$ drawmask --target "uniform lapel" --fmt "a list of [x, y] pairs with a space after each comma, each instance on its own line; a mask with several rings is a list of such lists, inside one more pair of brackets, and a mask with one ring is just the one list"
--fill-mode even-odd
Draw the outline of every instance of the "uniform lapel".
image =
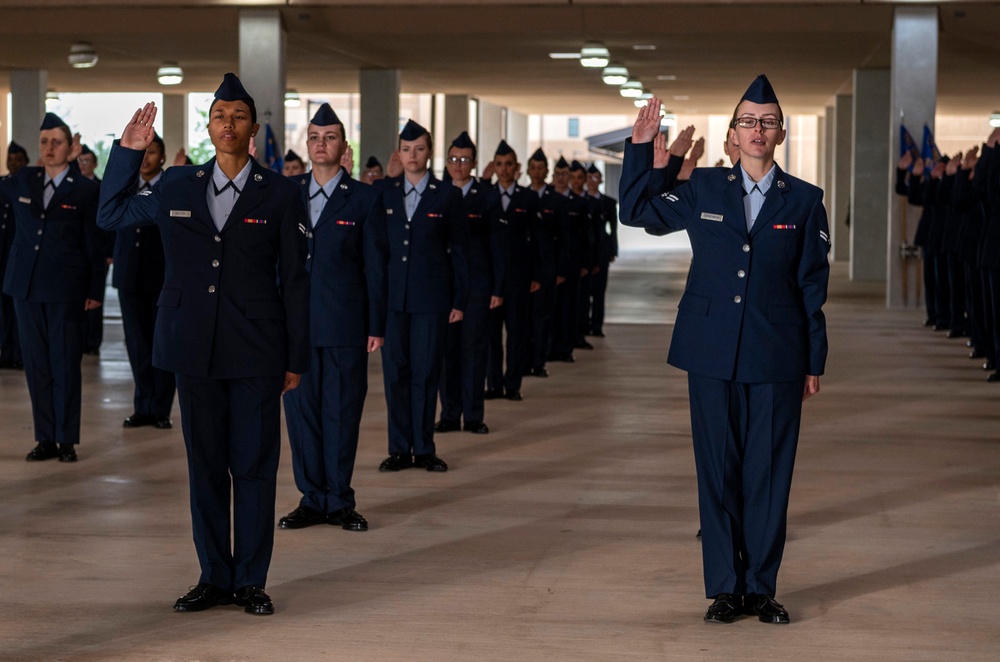
[[215, 165], [215, 157], [208, 162], [199, 167], [191, 167], [189, 171], [189, 179], [192, 192], [191, 209], [194, 217], [200, 220], [201, 224], [214, 235], [218, 232], [211, 215], [207, 201], [207, 191]]
[[728, 173], [723, 199], [725, 207], [724, 216], [724, 222], [742, 234], [746, 235], [746, 215], [743, 200], [744, 190], [743, 192], [742, 170], [738, 163]]
[[414, 218], [425, 213], [433, 205], [441, 191], [443, 186], [432, 174], [429, 178], [427, 185], [419, 201], [413, 216]]
[[751, 237], [755, 236], [778, 214], [785, 204], [784, 199], [784, 194], [788, 189], [787, 178], [780, 168], [776, 166], [774, 177], [766, 195], [765, 200], [751, 229], [750, 234]]
[[262, 202], [264, 196], [263, 191], [267, 184], [267, 176], [262, 172], [263, 168], [255, 160], [251, 160], [251, 169], [243, 189], [240, 193], [232, 210], [222, 230], [223, 233], [230, 228], [235, 222], [243, 217]]
[[[56, 209], [59, 204], [67, 197], [76, 185], [76, 181], [74, 176], [71, 171], [64, 177], [62, 182], [55, 190], [49, 204], [49, 210]], [[44, 184], [43, 186], [43, 197], [44, 195]], [[44, 205], [44, 196], [42, 199]], [[81, 174], [76, 176], [82, 177]]]
[[352, 186], [353, 180], [350, 179], [345, 171], [330, 197], [327, 201], [316, 224], [317, 227], [334, 217], [347, 203], [348, 197], [352, 191]]
[[39, 168], [35, 177], [31, 177], [28, 182], [30, 191], [31, 205], [40, 213], [44, 212], [44, 169]]

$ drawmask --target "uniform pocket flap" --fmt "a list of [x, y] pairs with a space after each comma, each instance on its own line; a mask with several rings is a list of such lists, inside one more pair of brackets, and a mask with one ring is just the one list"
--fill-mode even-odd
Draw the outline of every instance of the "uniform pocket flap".
[[163, 288], [158, 298], [157, 303], [157, 307], [177, 308], [179, 306], [181, 295], [181, 290], [174, 288]]
[[252, 300], [246, 302], [246, 319], [284, 319], [284, 310], [281, 301], [261, 300]]
[[705, 296], [689, 293], [685, 293], [682, 297], [678, 305], [678, 309], [694, 314], [703, 315], [707, 315], [709, 311], [711, 299]]

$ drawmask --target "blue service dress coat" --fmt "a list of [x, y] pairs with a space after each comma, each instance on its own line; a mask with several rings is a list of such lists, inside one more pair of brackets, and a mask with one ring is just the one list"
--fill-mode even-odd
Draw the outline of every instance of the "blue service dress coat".
[[468, 224], [460, 216], [459, 207], [461, 195], [456, 187], [441, 182], [431, 175], [412, 217], [407, 218], [404, 196], [404, 176], [379, 180], [375, 185], [383, 197], [389, 246], [388, 289], [388, 313], [385, 342], [382, 353], [389, 423], [389, 452], [419, 455], [434, 454], [433, 428], [449, 312], [453, 309], [464, 311], [467, 307], [470, 289]]
[[183, 429], [188, 458], [194, 540], [201, 568], [200, 581], [229, 592], [251, 585], [265, 586], [273, 545], [275, 489], [280, 443], [280, 395], [286, 373], [302, 373], [309, 369], [309, 276], [306, 270], [308, 220], [297, 183], [252, 161], [247, 180], [221, 230], [216, 229], [206, 198], [215, 166], [214, 159], [203, 165], [171, 167], [152, 188], [132, 197], [128, 191], [137, 179], [144, 152], [114, 144], [102, 184], [99, 226], [111, 230], [156, 224], [164, 245], [165, 272], [154, 336], [154, 366], [176, 373]]
[[[386, 324], [388, 247], [381, 196], [373, 187], [351, 179], [345, 171], [308, 236], [307, 269], [310, 275], [310, 334], [312, 346], [309, 371], [303, 375], [299, 388], [284, 394], [287, 428], [292, 453], [294, 481], [302, 495], [299, 505], [327, 514], [357, 505], [351, 483], [359, 440], [360, 423], [368, 387], [367, 337], [384, 337]], [[294, 177], [304, 204], [308, 208], [312, 173]]]
[[557, 276], [565, 276], [569, 266], [569, 242], [559, 240], [569, 235], [565, 197], [555, 191], [551, 185], [546, 185], [540, 194], [532, 190], [533, 195], [538, 196], [539, 228], [535, 250], [537, 257], [537, 272], [540, 288], [532, 295], [531, 310], [531, 347], [529, 353], [533, 370], [544, 369], [552, 344]]
[[752, 228], [748, 232], [741, 169], [696, 169], [689, 182], [672, 191], [652, 196], [648, 189], [652, 163], [652, 144], [633, 145], [628, 141], [621, 182], [621, 222], [657, 235], [686, 229], [693, 247], [693, 259], [684, 294], [680, 300], [667, 362], [688, 372], [693, 436], [698, 477], [706, 595], [714, 598], [721, 593], [773, 595], [785, 539], [787, 504], [799, 428], [805, 376], [823, 374], [828, 350], [823, 305], [827, 296], [829, 235], [821, 190], [775, 168], [774, 178]]
[[69, 171], [55, 190], [48, 206], [44, 205], [45, 169], [38, 167], [25, 167], [12, 176], [0, 179], [0, 198], [10, 205], [14, 219], [14, 237], [4, 273], [3, 290], [13, 301], [32, 407], [36, 441], [43, 443], [74, 444], [79, 443], [82, 376], [80, 371], [86, 299], [102, 300], [105, 266], [101, 233], [96, 226], [98, 187], [70, 164]]
[[16, 320], [12, 297], [2, 292], [2, 283], [8, 259], [13, 243], [15, 235], [15, 218], [11, 206], [4, 198], [0, 198], [0, 367], [11, 367], [16, 364], [20, 364], [22, 360], [19, 340], [17, 335]]

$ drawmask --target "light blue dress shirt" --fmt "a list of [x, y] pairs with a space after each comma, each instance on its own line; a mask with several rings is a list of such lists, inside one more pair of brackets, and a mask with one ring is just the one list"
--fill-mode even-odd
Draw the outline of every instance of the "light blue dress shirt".
[[428, 185], [430, 176], [429, 170], [418, 183], [414, 187], [404, 176], [405, 196], [405, 207], [407, 219], [411, 220], [419, 203], [420, 198]]
[[759, 182], [755, 182], [747, 173], [743, 168], [741, 163], [740, 167], [743, 177], [743, 187], [746, 194], [743, 198], [748, 233], [752, 227], [766, 198], [766, 195], [773, 182], [776, 171], [776, 163], [772, 167]]
[[58, 188], [68, 175], [69, 171], [68, 165], [64, 170], [59, 173], [53, 178], [51, 178], [46, 174], [45, 181], [45, 186], [43, 192], [43, 208], [48, 208], [56, 188]]
[[244, 188], [250, 173], [252, 162], [249, 160], [234, 180], [230, 181], [216, 163], [213, 169], [211, 184], [207, 189], [206, 196], [209, 210], [217, 230], [221, 231], [225, 225], [240, 194]]
[[309, 203], [311, 223], [311, 227], [315, 228], [328, 200], [332, 196], [343, 176], [344, 172], [342, 168], [334, 177], [321, 187], [316, 180], [314, 173], [310, 179], [309, 194]]

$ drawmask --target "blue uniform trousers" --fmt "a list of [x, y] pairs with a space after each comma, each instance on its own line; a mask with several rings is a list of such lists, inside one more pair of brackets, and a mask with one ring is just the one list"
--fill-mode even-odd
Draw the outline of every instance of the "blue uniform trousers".
[[409, 313], [389, 310], [387, 317], [385, 342], [382, 349], [383, 369], [388, 415], [388, 452], [421, 455], [434, 453], [434, 419], [448, 323], [448, 313]]
[[[530, 294], [530, 281], [522, 288], [508, 288], [503, 305], [493, 310], [491, 323], [489, 361], [487, 376], [487, 389], [496, 390], [502, 388], [507, 392], [520, 392], [524, 373], [533, 366], [533, 360], [529, 353], [531, 326], [531, 303], [540, 292]], [[504, 330], [506, 330], [506, 371], [504, 371]], [[541, 365], [545, 365], [543, 356]]]
[[578, 319], [577, 315], [580, 284], [581, 280], [577, 272], [567, 276], [566, 280], [557, 286], [551, 348], [552, 353], [565, 354], [571, 354], [576, 346], [578, 337]]
[[552, 349], [552, 342], [556, 289], [554, 276], [550, 279], [543, 279], [539, 290], [531, 294], [531, 344], [530, 357], [533, 368], [541, 368], [545, 366], [549, 354]]
[[37, 303], [13, 299], [22, 347], [24, 366], [31, 401], [36, 441], [43, 443], [78, 444], [80, 435], [82, 375], [81, 368], [84, 313], [83, 302], [63, 303]]
[[273, 547], [276, 479], [280, 447], [280, 396], [285, 376], [232, 379], [213, 379], [177, 374], [178, 399], [188, 460], [193, 537], [201, 569], [200, 581], [231, 593], [247, 585], [265, 586]]
[[600, 269], [597, 274], [591, 275], [591, 299], [589, 320], [587, 320], [586, 332], [594, 334], [603, 333], [603, 326], [605, 314], [605, 302], [609, 273], [609, 269], [610, 263], [605, 261], [600, 264]]
[[351, 482], [356, 459], [363, 408], [367, 392], [367, 350], [363, 347], [312, 347], [309, 371], [302, 375], [299, 387], [284, 394], [285, 414], [291, 451], [295, 483], [302, 495], [300, 504], [320, 513], [332, 513], [343, 508], [355, 508], [356, 502]]
[[446, 347], [443, 358], [442, 373], [440, 383], [441, 419], [447, 421], [482, 421], [484, 417], [484, 385], [486, 381], [489, 332], [492, 311], [486, 306], [479, 305], [466, 310], [462, 321], [448, 325]]
[[153, 336], [157, 312], [157, 304], [158, 293], [141, 293], [118, 291], [121, 310], [125, 343], [134, 379], [134, 413], [142, 415], [169, 416], [173, 405], [175, 386], [174, 374], [160, 369], [153, 366]]
[[706, 597], [713, 598], [722, 593], [775, 595], [776, 579], [785, 544], [787, 509], [799, 429], [804, 381], [769, 383], [743, 383], [688, 374], [693, 439], [697, 473]]
[[13, 298], [5, 294], [0, 294], [0, 362], [22, 362], [22, 357]]
[[103, 340], [104, 306], [106, 290], [106, 282], [110, 265], [104, 265], [104, 277], [105, 287], [101, 287], [99, 300], [102, 305], [95, 309], [89, 311], [85, 311], [85, 319], [83, 333], [83, 345], [85, 350], [98, 350], [102, 344]]

